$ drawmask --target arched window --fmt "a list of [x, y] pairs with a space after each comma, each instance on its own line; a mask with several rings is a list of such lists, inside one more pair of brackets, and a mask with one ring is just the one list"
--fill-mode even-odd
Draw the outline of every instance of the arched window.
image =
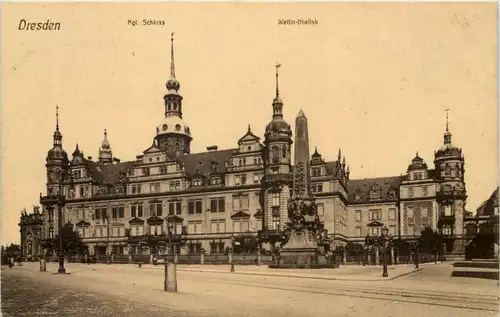
[[283, 158], [286, 158], [287, 156], [287, 146], [284, 144], [282, 147], [282, 154]]

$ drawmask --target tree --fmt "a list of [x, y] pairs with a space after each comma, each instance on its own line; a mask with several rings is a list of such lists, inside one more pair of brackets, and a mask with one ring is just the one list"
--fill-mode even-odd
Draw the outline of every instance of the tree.
[[[79, 233], [73, 230], [72, 224], [66, 224], [63, 228], [63, 246], [64, 254], [69, 255], [83, 254], [86, 249], [86, 247], [82, 240]], [[43, 246], [49, 251], [56, 252], [59, 250], [59, 234], [52, 239], [47, 240]]]
[[6, 247], [5, 248], [5, 253], [7, 256], [8, 257], [12, 257], [19, 256], [21, 252], [21, 246], [13, 243], [12, 243]]
[[434, 253], [441, 251], [443, 247], [444, 243], [444, 237], [438, 232], [434, 230], [429, 227], [425, 227], [421, 232], [420, 237], [418, 241], [418, 245], [420, 250], [425, 252]]
[[253, 237], [237, 236], [235, 239], [234, 248], [233, 253], [237, 254], [242, 253], [253, 253], [257, 252], [258, 244], [259, 243], [257, 238]]

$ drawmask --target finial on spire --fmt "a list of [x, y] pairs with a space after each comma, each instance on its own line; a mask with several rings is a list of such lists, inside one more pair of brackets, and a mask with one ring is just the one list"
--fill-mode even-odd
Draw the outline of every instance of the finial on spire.
[[278, 70], [281, 66], [282, 65], [278, 63], [277, 62], [275, 66], [276, 68], [276, 97], [279, 97], [279, 74]]
[[56, 105], [56, 131], [59, 131], [59, 115], [58, 111], [59, 107], [60, 106]]
[[76, 146], [76, 150], [79, 150], [79, 146], [77, 142]]
[[174, 54], [174, 48], [173, 44], [174, 38], [173, 39], [174, 34], [172, 31], [171, 36], [171, 68], [170, 73], [171, 71], [171, 77], [174, 78], [175, 78], [175, 71]]
[[104, 132], [104, 139], [107, 140], [107, 130], [105, 127]]
[[448, 108], [449, 109], [445, 109], [446, 113], [446, 132], [449, 132], [448, 119], [448, 113], [450, 109]]
[[416, 157], [419, 157], [419, 154], [417, 149], [416, 153]]
[[248, 132], [251, 132], [251, 128], [249, 123], [248, 126]]

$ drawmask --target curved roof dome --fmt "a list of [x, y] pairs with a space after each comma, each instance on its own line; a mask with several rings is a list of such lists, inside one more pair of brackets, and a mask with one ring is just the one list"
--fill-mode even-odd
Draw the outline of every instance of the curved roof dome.
[[267, 134], [272, 132], [283, 133], [287, 134], [291, 133], [291, 129], [289, 124], [284, 120], [281, 118], [275, 118], [266, 126], [265, 133]]
[[450, 143], [446, 143], [440, 148], [436, 151], [435, 156], [436, 159], [441, 158], [448, 157], [452, 157], [461, 158], [462, 156], [462, 150], [459, 148]]
[[47, 152], [47, 160], [52, 159], [65, 160], [63, 161], [68, 160], [68, 156], [66, 152], [66, 151], [63, 150], [62, 147], [56, 146]]
[[189, 126], [185, 123], [183, 119], [178, 116], [167, 116], [160, 125], [157, 126], [156, 131], [156, 135], [170, 134], [174, 133], [175, 134], [179, 134], [186, 135], [192, 139]]

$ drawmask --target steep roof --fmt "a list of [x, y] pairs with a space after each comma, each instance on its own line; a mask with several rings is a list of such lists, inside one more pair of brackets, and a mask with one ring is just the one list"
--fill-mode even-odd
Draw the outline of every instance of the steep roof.
[[[394, 176], [390, 177], [369, 178], [361, 179], [353, 179], [348, 182], [348, 202], [364, 203], [369, 202], [369, 193], [373, 185], [376, 184], [380, 190], [380, 200], [396, 200], [396, 198], [389, 198], [389, 189], [393, 188], [397, 190], [399, 188], [401, 181], [401, 176]], [[355, 201], [355, 194], [359, 190], [360, 199]]]
[[89, 160], [85, 159], [84, 164], [89, 171], [93, 179], [98, 183], [106, 182], [108, 184], [115, 184], [119, 177], [120, 177], [120, 173], [126, 173], [126, 171], [132, 169], [134, 165], [134, 161], [115, 163], [103, 164]]
[[197, 172], [201, 174], [207, 175], [212, 172], [212, 162], [217, 162], [218, 166], [218, 173], [226, 173], [225, 165], [227, 158], [230, 158], [237, 149], [218, 150], [191, 154], [180, 156], [176, 159], [178, 162], [183, 164], [186, 172], [188, 176], [191, 176]]
[[480, 205], [476, 211], [476, 215], [480, 216], [485, 215], [493, 215], [494, 213], [494, 209], [499, 206], [499, 188], [497, 187], [495, 191], [491, 194], [489, 198]]

